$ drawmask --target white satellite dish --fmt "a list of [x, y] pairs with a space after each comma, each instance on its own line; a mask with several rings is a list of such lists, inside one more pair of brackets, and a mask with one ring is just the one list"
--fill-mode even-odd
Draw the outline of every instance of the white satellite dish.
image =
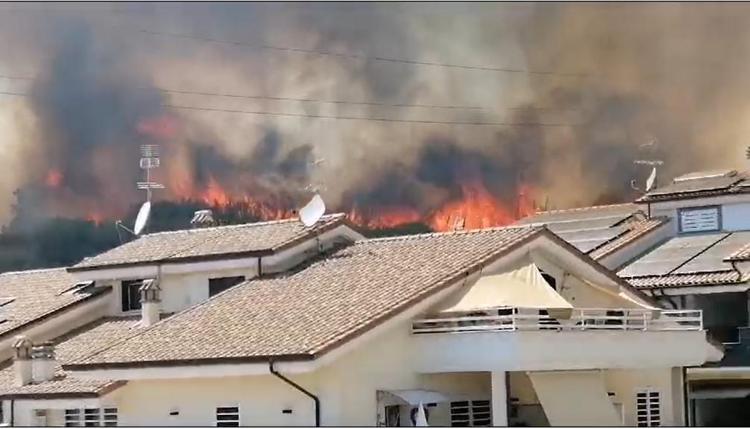
[[135, 221], [133, 232], [135, 235], [139, 235], [143, 230], [148, 222], [150, 213], [151, 205], [151, 201], [145, 201], [140, 208]]
[[657, 172], [656, 167], [652, 167], [652, 171], [647, 180], [646, 185], [646, 192], [650, 191], [653, 187], [656, 181], [657, 176]]
[[325, 204], [320, 195], [316, 193], [308, 203], [299, 210], [300, 221], [307, 227], [310, 227], [316, 224], [324, 214], [326, 209]]

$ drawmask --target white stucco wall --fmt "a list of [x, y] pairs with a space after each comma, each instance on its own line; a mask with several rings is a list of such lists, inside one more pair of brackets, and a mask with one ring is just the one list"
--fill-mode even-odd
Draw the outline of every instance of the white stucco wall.
[[625, 415], [625, 425], [630, 426], [636, 426], [636, 393], [639, 389], [650, 388], [657, 390], [660, 394], [660, 409], [662, 426], [678, 426], [683, 424], [683, 417], [682, 386], [680, 382], [680, 368], [654, 368], [652, 369], [630, 370], [610, 370], [605, 372], [605, 382], [609, 391], [615, 393], [614, 401], [624, 405]]

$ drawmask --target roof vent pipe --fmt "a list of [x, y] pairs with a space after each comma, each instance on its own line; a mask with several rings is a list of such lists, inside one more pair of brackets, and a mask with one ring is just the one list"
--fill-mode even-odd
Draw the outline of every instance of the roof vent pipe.
[[199, 228], [213, 226], [215, 223], [212, 211], [210, 210], [200, 210], [195, 212], [193, 217], [190, 222], [193, 228]]
[[17, 336], [14, 341], [13, 345], [14, 357], [13, 365], [15, 384], [17, 386], [22, 386], [30, 384], [32, 380], [32, 353], [33, 343], [25, 336]]
[[33, 382], [42, 382], [51, 380], [54, 378], [56, 367], [56, 362], [55, 349], [52, 342], [45, 342], [32, 348]]

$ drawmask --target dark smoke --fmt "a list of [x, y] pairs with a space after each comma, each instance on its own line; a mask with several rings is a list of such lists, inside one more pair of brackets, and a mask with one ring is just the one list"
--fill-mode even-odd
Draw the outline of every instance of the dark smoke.
[[[476, 180], [511, 207], [521, 184], [531, 185], [538, 201], [547, 200], [554, 207], [625, 201], [636, 195], [629, 182], [635, 177], [641, 185], [649, 170], [632, 164], [638, 158], [664, 158], [661, 181], [690, 169], [737, 167], [749, 129], [746, 125], [750, 6], [743, 4], [386, 4], [171, 4], [31, 4], [0, 10], [5, 47], [0, 48], [0, 72], [33, 75], [26, 96], [0, 107], [1, 142], [8, 148], [0, 156], [5, 175], [0, 181], [0, 222], [9, 223], [15, 212], [76, 217], [99, 211], [107, 217], [122, 216], [143, 198], [133, 184], [142, 177], [137, 164], [139, 144], [161, 143], [164, 155], [158, 178], [168, 186], [157, 198], [179, 201], [207, 188], [213, 179], [234, 195], [271, 198], [292, 209], [305, 201], [307, 184], [321, 184], [330, 208], [409, 206], [425, 214], [460, 196], [464, 183]], [[524, 123], [521, 127], [431, 124], [278, 117], [175, 109], [164, 104], [235, 110], [286, 112], [298, 114], [439, 121]], [[373, 101], [386, 104], [476, 106], [482, 109], [448, 109], [248, 99], [161, 93], [156, 87], [212, 92], [328, 100]], [[544, 74], [483, 71], [371, 60], [365, 56], [552, 72]], [[247, 41], [247, 45], [153, 35], [139, 30], [200, 35], [216, 40]], [[175, 124], [162, 132], [139, 132], [139, 123], [164, 118]], [[264, 44], [359, 56], [350, 57], [256, 48]], [[58, 189], [44, 184], [51, 169], [62, 173]], [[13, 191], [20, 188], [25, 197], [17, 201]]]

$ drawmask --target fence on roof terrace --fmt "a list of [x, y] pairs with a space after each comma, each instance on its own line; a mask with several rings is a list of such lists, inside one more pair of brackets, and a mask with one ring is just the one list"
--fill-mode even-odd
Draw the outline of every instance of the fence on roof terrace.
[[414, 320], [411, 331], [415, 334], [479, 332], [494, 331], [593, 331], [699, 331], [703, 330], [702, 310], [666, 310], [577, 308], [573, 309], [545, 310], [522, 308], [499, 308], [478, 312], [454, 313], [445, 317], [436, 317]]

